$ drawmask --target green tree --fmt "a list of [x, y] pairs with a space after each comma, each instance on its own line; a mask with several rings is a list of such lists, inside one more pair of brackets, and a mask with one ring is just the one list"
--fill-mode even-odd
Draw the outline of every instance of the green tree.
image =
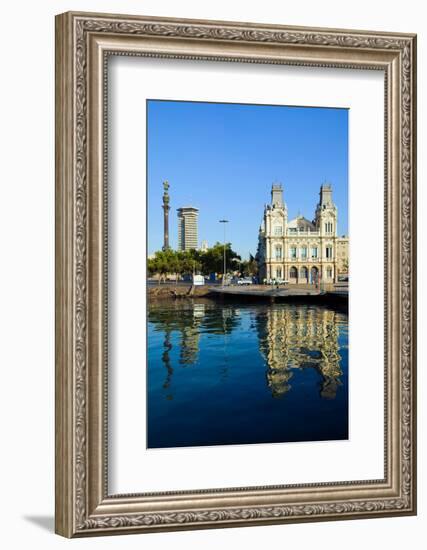
[[147, 263], [147, 269], [149, 276], [153, 276], [153, 275], [157, 274], [158, 270], [156, 260], [155, 258], [148, 258]]
[[248, 260], [243, 260], [239, 262], [239, 271], [242, 276], [249, 277], [257, 276], [258, 274], [258, 266], [257, 262], [252, 254], [250, 254]]
[[182, 251], [177, 252], [178, 267], [178, 271], [181, 275], [190, 274], [199, 271], [201, 267], [201, 263], [199, 258], [200, 254], [196, 250], [192, 249], [194, 250]]
[[[201, 273], [205, 275], [212, 273], [222, 273], [223, 269], [224, 248], [223, 244], [217, 242], [214, 246], [203, 252], [197, 250], [175, 251], [171, 249], [157, 251], [153, 258], [148, 259], [147, 266], [147, 270], [150, 276], [159, 275], [159, 284], [169, 274], [183, 275], [195, 273]], [[226, 243], [226, 257], [227, 271], [233, 271], [239, 268], [241, 258], [236, 252], [231, 249], [230, 243]]]
[[[222, 273], [224, 264], [224, 245], [218, 242], [216, 242], [214, 246], [205, 251], [201, 256], [202, 269], [205, 274], [214, 273]], [[225, 249], [226, 255], [226, 265], [227, 271], [236, 267], [236, 260], [240, 260], [240, 256], [236, 252], [232, 250], [230, 243], [226, 243]]]
[[169, 274], [176, 273], [177, 267], [177, 263], [176, 252], [170, 249], [155, 252], [154, 258], [148, 260], [148, 269], [149, 273], [159, 275], [158, 283], [160, 284], [161, 280], [165, 280], [168, 273]]

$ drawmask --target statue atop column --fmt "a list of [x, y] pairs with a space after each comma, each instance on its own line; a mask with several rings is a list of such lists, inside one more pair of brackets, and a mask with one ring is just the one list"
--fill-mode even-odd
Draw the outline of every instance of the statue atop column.
[[163, 196], [163, 203], [162, 207], [164, 211], [164, 241], [163, 250], [166, 250], [170, 248], [169, 243], [169, 213], [170, 207], [169, 205], [170, 199], [168, 191], [170, 186], [167, 180], [163, 182], [163, 187], [164, 191]]

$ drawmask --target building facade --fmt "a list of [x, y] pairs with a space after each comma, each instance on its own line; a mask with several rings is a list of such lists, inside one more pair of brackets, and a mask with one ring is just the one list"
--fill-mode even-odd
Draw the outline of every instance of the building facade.
[[338, 274], [344, 274], [348, 275], [349, 269], [349, 241], [348, 237], [343, 236], [343, 237], [337, 239], [337, 266]]
[[[273, 184], [271, 192], [271, 204], [265, 205], [263, 220], [259, 230], [259, 237], [257, 257], [259, 267], [260, 279], [286, 281], [292, 284], [306, 284], [333, 283], [337, 281], [338, 271], [337, 249], [342, 250], [346, 248], [339, 243], [343, 240], [337, 236], [338, 212], [332, 198], [332, 185], [325, 184], [320, 187], [319, 201], [316, 208], [313, 222], [300, 215], [289, 221], [287, 207], [283, 197], [283, 189], [281, 184]], [[348, 238], [347, 243], [348, 254]]]
[[198, 209], [190, 206], [177, 209], [178, 215], [178, 250], [189, 250], [198, 248]]

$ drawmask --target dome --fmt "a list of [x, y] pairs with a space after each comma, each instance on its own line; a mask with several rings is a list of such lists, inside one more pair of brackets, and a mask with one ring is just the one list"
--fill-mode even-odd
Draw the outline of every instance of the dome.
[[287, 227], [290, 229], [296, 229], [305, 231], [314, 230], [316, 229], [313, 223], [308, 220], [302, 216], [297, 216], [297, 217], [290, 221], [288, 223]]

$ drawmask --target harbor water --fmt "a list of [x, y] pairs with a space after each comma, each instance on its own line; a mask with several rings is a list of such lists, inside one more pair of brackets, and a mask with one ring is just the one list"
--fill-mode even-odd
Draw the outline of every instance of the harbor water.
[[147, 394], [147, 448], [153, 448], [332, 440], [348, 439], [348, 312], [324, 305], [279, 303], [273, 304], [234, 304], [205, 299], [186, 300], [151, 300], [148, 311]]

